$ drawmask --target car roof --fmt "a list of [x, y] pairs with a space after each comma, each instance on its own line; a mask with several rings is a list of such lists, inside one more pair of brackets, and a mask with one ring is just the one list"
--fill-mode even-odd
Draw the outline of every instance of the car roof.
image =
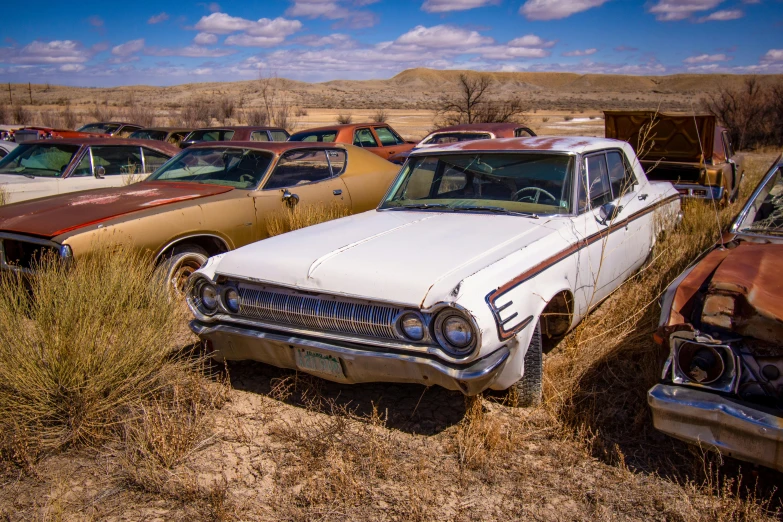
[[431, 147], [414, 151], [411, 155], [425, 155], [443, 152], [498, 151], [504, 152], [526, 151], [569, 152], [582, 153], [609, 148], [625, 148], [629, 145], [625, 141], [603, 138], [575, 136], [536, 136], [538, 137], [507, 138], [488, 140], [475, 140]]
[[191, 132], [195, 129], [192, 128], [180, 127], [145, 127], [147, 128], [142, 128], [134, 132], [151, 131], [155, 131], [176, 132]]
[[472, 124], [464, 124], [445, 127], [437, 129], [430, 133], [429, 135], [446, 132], [470, 131], [481, 132], [479, 131], [494, 132], [506, 130], [514, 130], [520, 128], [529, 128], [525, 125], [520, 123], [474, 123]]
[[376, 127], [382, 126], [383, 127], [389, 127], [389, 124], [383, 123], [363, 122], [365, 123], [338, 124], [305, 129], [297, 132], [294, 134], [299, 134], [311, 132], [319, 132], [335, 130], [353, 130], [357, 128], [362, 128], [371, 126]]
[[269, 151], [278, 154], [291, 150], [298, 149], [322, 149], [347, 148], [346, 144], [331, 142], [290, 142], [246, 141], [212, 141], [208, 142], [197, 142], [186, 150], [206, 148], [236, 148], [260, 150]]
[[215, 127], [203, 127], [192, 129], [192, 131], [215, 130], [280, 130], [284, 131], [283, 127], [271, 126], [217, 126]]
[[101, 145], [131, 145], [142, 146], [158, 150], [163, 152], [172, 153], [181, 152], [179, 148], [169, 144], [155, 140], [105, 137], [107, 138], [97, 137], [91, 138], [75, 138], [53, 139], [29, 141], [22, 143], [18, 145], [51, 144], [59, 144], [80, 146]]

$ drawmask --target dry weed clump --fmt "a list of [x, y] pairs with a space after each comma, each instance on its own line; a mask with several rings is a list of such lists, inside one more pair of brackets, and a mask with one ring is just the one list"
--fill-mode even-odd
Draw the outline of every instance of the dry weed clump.
[[353, 118], [352, 114], [348, 113], [345, 114], [341, 113], [336, 118], [336, 123], [341, 124], [350, 124], [353, 122]]
[[297, 205], [290, 209], [286, 209], [280, 212], [268, 215], [266, 219], [266, 224], [267, 232], [270, 237], [307, 227], [313, 225], [347, 216], [351, 213], [350, 209], [336, 204], [317, 204], [313, 205]]
[[503, 455], [513, 450], [514, 444], [509, 423], [486, 411], [481, 396], [466, 398], [466, 409], [465, 416], [457, 427], [456, 432], [451, 441], [450, 449], [454, 452], [460, 465], [472, 469], [482, 469], [502, 458]]
[[[56, 451], [71, 445], [97, 445], [112, 438], [125, 421], [144, 405], [153, 404], [189, 375], [193, 363], [172, 353], [182, 333], [184, 306], [169, 300], [168, 294], [150, 276], [149, 259], [125, 248], [106, 246], [68, 266], [55, 257], [43, 256], [35, 274], [27, 278], [8, 273], [0, 274], [0, 433], [17, 448], [27, 446], [32, 461], [39, 453]], [[14, 449], [5, 447], [3, 457], [11, 457]]]

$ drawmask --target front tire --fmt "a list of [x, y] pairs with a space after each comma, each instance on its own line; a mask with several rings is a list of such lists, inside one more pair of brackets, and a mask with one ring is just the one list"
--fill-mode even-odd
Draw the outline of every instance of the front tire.
[[188, 278], [205, 263], [208, 258], [208, 253], [202, 248], [196, 245], [183, 245], [172, 250], [172, 253], [159, 265], [158, 269], [160, 276], [167, 286], [176, 294], [182, 296], [186, 290]]
[[542, 341], [540, 330], [540, 322], [537, 322], [526, 353], [524, 359], [523, 377], [508, 389], [511, 395], [515, 400], [515, 404], [520, 407], [527, 407], [540, 405], [542, 401], [543, 364]]

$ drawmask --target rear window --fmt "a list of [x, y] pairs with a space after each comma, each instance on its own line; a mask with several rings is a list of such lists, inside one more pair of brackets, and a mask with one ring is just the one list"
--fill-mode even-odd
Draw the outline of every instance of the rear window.
[[271, 133], [273, 141], [287, 141], [290, 135], [286, 132], [281, 130], [272, 130]]
[[142, 139], [155, 140], [162, 141], [166, 139], [167, 133], [166, 131], [144, 130], [138, 130], [140, 131], [133, 132], [130, 136], [130, 138], [135, 139]]
[[102, 123], [95, 123], [91, 124], [87, 124], [77, 130], [81, 132], [111, 134], [115, 132], [120, 128], [120, 124]]
[[422, 143], [422, 145], [428, 145], [456, 143], [457, 142], [478, 140], [485, 139], [491, 139], [492, 135], [488, 133], [470, 132], [446, 132], [444, 133], [440, 133], [434, 134], [427, 138]]
[[202, 141], [206, 142], [215, 141], [230, 141], [235, 133], [233, 130], [198, 130], [193, 132], [188, 136], [187, 141]]
[[337, 130], [327, 130], [325, 131], [302, 132], [292, 135], [287, 141], [316, 142], [335, 142], [337, 135]]

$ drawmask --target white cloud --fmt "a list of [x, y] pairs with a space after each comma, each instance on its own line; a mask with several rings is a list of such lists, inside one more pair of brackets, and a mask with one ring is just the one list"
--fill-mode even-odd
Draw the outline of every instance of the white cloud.
[[[378, 22], [378, 17], [370, 11], [353, 9], [345, 7], [340, 4], [341, 0], [294, 0], [293, 5], [284, 13], [288, 16], [297, 17], [303, 17], [312, 19], [317, 18], [324, 18], [330, 20], [339, 20], [343, 21], [339, 25], [345, 25], [354, 28], [365, 28], [374, 26]], [[363, 5], [367, 5], [375, 1], [360, 0], [354, 4]]]
[[149, 18], [147, 23], [150, 24], [156, 24], [164, 22], [168, 20], [169, 19], [169, 15], [164, 12], [159, 13], [161, 14], [155, 15]]
[[235, 32], [243, 31], [252, 36], [280, 36], [285, 37], [301, 29], [302, 25], [298, 20], [291, 20], [280, 17], [274, 19], [262, 18], [256, 21], [249, 20], [239, 17], [234, 17], [222, 12], [217, 12], [201, 18], [194, 28], [203, 32], [219, 34], [229, 34]]
[[50, 64], [85, 63], [90, 57], [90, 53], [84, 50], [79, 42], [70, 40], [55, 40], [47, 42], [36, 40], [20, 49], [12, 48], [0, 48], [0, 63], [27, 64]]
[[354, 47], [356, 44], [354, 40], [347, 34], [335, 33], [327, 36], [321, 36], [311, 35], [297, 39], [296, 42], [300, 44], [315, 47], [324, 47], [329, 46], [346, 48], [347, 47]]
[[143, 39], [135, 39], [127, 42], [123, 44], [118, 45], [112, 48], [111, 53], [116, 56], [120, 56], [124, 57], [129, 56], [135, 53], [140, 51], [144, 48], [145, 40]]
[[600, 6], [610, 0], [527, 0], [520, 8], [519, 12], [530, 20], [552, 20], [565, 18], [577, 13]]
[[421, 8], [423, 11], [433, 13], [468, 10], [494, 4], [498, 4], [500, 0], [426, 0]]
[[212, 45], [217, 43], [218, 37], [214, 34], [207, 33], [201, 32], [194, 37], [193, 42], [198, 45]]
[[659, 21], [677, 21], [686, 19], [690, 17], [695, 13], [712, 9], [724, 1], [722, 0], [658, 0], [656, 4], [651, 6], [648, 11], [654, 14]]
[[148, 47], [144, 49], [144, 54], [152, 56], [169, 56], [192, 57], [224, 57], [235, 53], [237, 51], [230, 49], [211, 49], [199, 46], [192, 45], [179, 48], [168, 48]]
[[703, 55], [692, 56], [687, 58], [683, 60], [684, 63], [691, 64], [695, 64], [717, 62], [722, 62], [731, 60], [731, 58], [724, 54], [701, 54]]
[[243, 32], [243, 34], [231, 35], [226, 38], [224, 42], [225, 45], [233, 45], [247, 47], [272, 47], [280, 44], [286, 39], [282, 36], [252, 36]]
[[557, 41], [546, 41], [538, 36], [533, 34], [529, 34], [524, 36], [516, 38], [508, 42], [507, 46], [508, 45], [512, 47], [534, 47], [538, 48], [545, 47], [551, 47], [555, 45]]
[[596, 53], [598, 49], [594, 48], [590, 48], [588, 49], [580, 50], [576, 50], [562, 53], [562, 56], [567, 57], [575, 57], [588, 56]]
[[58, 70], [62, 72], [79, 72], [84, 71], [86, 67], [84, 65], [80, 64], [66, 64], [61, 66], [60, 66]]
[[438, 25], [430, 27], [419, 25], [399, 37], [395, 42], [399, 44], [416, 46], [428, 48], [453, 48], [457, 47], [462, 48], [471, 47], [494, 43], [492, 38], [483, 36], [476, 31], [464, 29], [456, 26], [448, 25]]
[[705, 17], [699, 18], [698, 22], [719, 21], [727, 21], [739, 19], [744, 16], [744, 11], [737, 9], [733, 10], [720, 10], [712, 13]]
[[764, 56], [762, 59], [763, 62], [772, 62], [776, 63], [779, 62], [783, 62], [783, 49], [770, 49]]

